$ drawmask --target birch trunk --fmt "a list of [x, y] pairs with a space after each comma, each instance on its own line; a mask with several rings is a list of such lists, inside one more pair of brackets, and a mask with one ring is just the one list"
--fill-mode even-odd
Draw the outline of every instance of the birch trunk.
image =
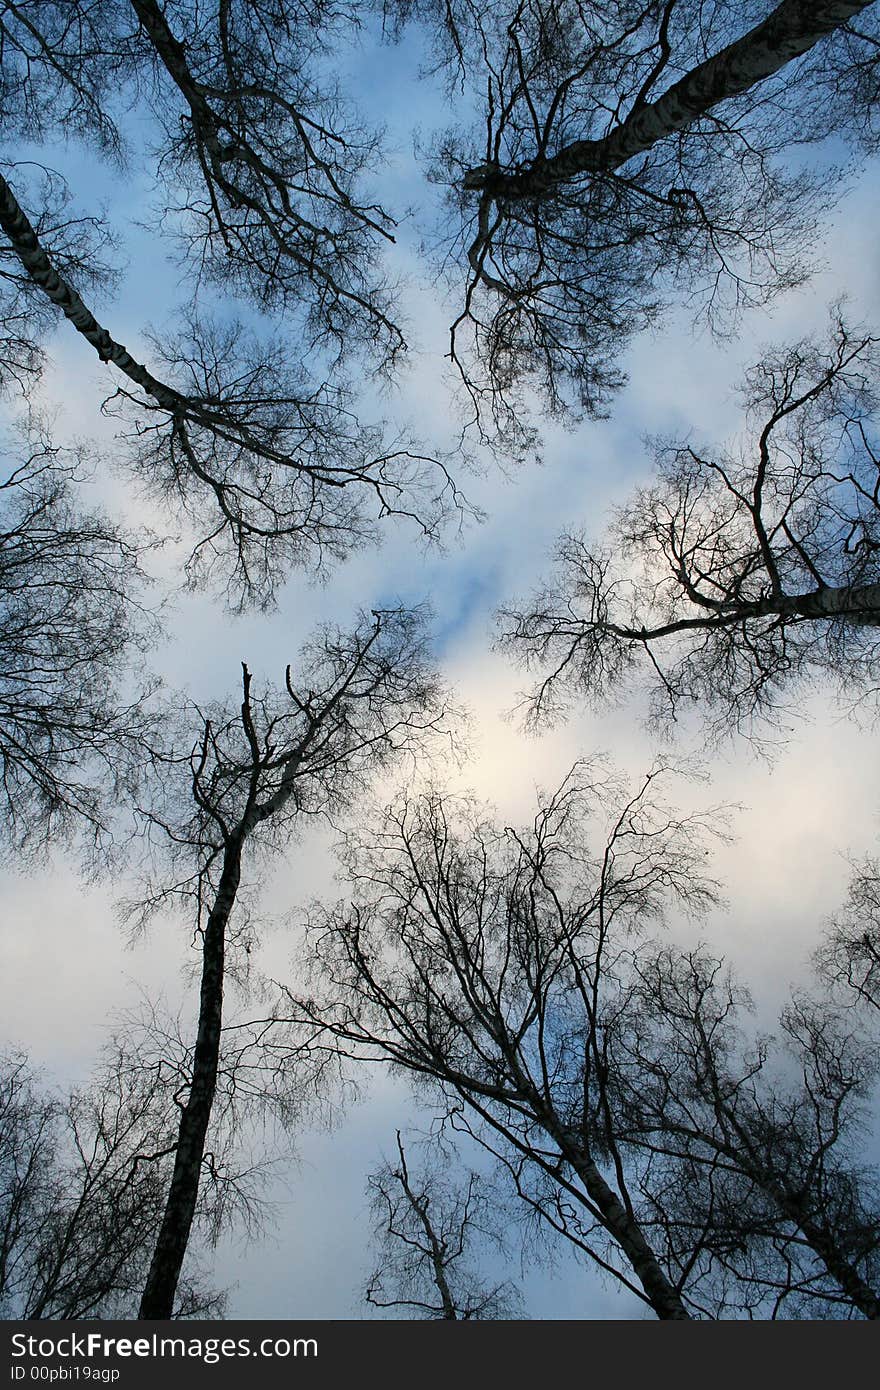
[[857, 587], [828, 587], [781, 601], [780, 612], [784, 614], [790, 605], [792, 610], [802, 616], [829, 619], [839, 618], [849, 623], [860, 626], [880, 626], [880, 582]]
[[880, 626], [880, 582], [859, 586], [826, 587], [794, 595], [772, 595], [755, 601], [733, 604], [719, 601], [717, 608], [702, 616], [683, 618], [654, 626], [630, 627], [608, 621], [592, 624], [584, 619], [583, 628], [593, 627], [627, 640], [647, 642], [684, 632], [710, 630], [714, 628], [734, 627], [754, 620], [771, 617], [791, 619], [839, 620], [855, 626]]
[[602, 1214], [606, 1228], [617, 1242], [629, 1261], [644, 1290], [651, 1307], [661, 1320], [689, 1320], [690, 1316], [677, 1291], [664, 1273], [639, 1225], [603, 1178], [594, 1162], [584, 1157], [570, 1159], [591, 1200]]
[[781, 1211], [800, 1231], [804, 1240], [855, 1307], [869, 1320], [880, 1320], [880, 1301], [876, 1292], [863, 1278], [832, 1237], [811, 1219], [805, 1210], [804, 1200], [768, 1173], [767, 1168], [750, 1156], [748, 1139], [736, 1115], [722, 1105], [718, 1114], [725, 1128], [746, 1142], [744, 1149], [732, 1140], [720, 1143], [717, 1135], [701, 1131], [679, 1130], [723, 1155], [776, 1203]]
[[859, 1274], [849, 1261], [841, 1256], [835, 1244], [822, 1231], [806, 1218], [796, 1216], [799, 1226], [808, 1242], [842, 1290], [868, 1320], [880, 1320], [880, 1302], [877, 1295]]
[[604, 139], [576, 141], [518, 174], [505, 174], [488, 164], [465, 173], [464, 188], [481, 190], [496, 198], [521, 199], [540, 197], [549, 193], [559, 184], [582, 174], [611, 172], [711, 111], [719, 103], [742, 94], [801, 55], [871, 4], [873, 0], [831, 0], [827, 4], [811, 0], [783, 0], [765, 21], [690, 71], [655, 101], [638, 107]]
[[141, 364], [136, 361], [124, 346], [114, 340], [110, 334], [96, 319], [76, 291], [55, 268], [7, 181], [0, 173], [0, 226], [10, 242], [23, 267], [33, 282], [64, 314], [77, 330], [93, 347], [102, 361], [112, 363], [162, 407], [173, 414], [177, 414], [185, 403], [178, 393], [157, 379]]

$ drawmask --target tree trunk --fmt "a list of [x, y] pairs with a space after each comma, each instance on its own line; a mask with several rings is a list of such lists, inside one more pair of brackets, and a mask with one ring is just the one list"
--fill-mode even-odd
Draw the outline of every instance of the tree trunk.
[[678, 1293], [662, 1270], [638, 1223], [627, 1211], [623, 1204], [603, 1178], [594, 1162], [584, 1157], [569, 1158], [582, 1181], [591, 1200], [601, 1213], [606, 1227], [628, 1259], [645, 1292], [649, 1303], [660, 1320], [687, 1320], [690, 1316]]
[[582, 174], [610, 172], [706, 114], [719, 103], [742, 94], [793, 61], [873, 2], [869, 0], [783, 0], [765, 21], [689, 72], [654, 102], [636, 108], [616, 129], [603, 139], [576, 141], [518, 174], [506, 174], [490, 164], [466, 172], [463, 187], [481, 190], [495, 198], [520, 199], [540, 197], [551, 192], [558, 184]]
[[58, 273], [40, 242], [35, 230], [17, 200], [5, 178], [0, 173], [0, 224], [21, 264], [33, 282], [64, 314], [77, 330], [97, 352], [102, 361], [111, 362], [133, 382], [149, 394], [161, 406], [174, 415], [186, 403], [178, 393], [157, 379], [141, 364], [136, 361], [124, 346], [116, 342], [96, 319], [73, 287]]
[[834, 1241], [808, 1219], [796, 1216], [799, 1226], [808, 1242], [842, 1290], [868, 1320], [880, 1320], [880, 1299], [849, 1261], [842, 1257]]
[[242, 837], [239, 833], [226, 847], [218, 891], [204, 931], [199, 1019], [189, 1097], [181, 1112], [174, 1166], [163, 1219], [141, 1301], [140, 1319], [171, 1319], [175, 1296], [195, 1212], [206, 1138], [216, 1086], [221, 1038], [226, 929], [240, 882]]
[[734, 1112], [722, 1105], [716, 1112], [725, 1133], [732, 1130], [744, 1147], [740, 1148], [735, 1141], [720, 1142], [717, 1134], [700, 1131], [683, 1131], [724, 1157], [776, 1203], [780, 1210], [801, 1232], [804, 1239], [851, 1302], [869, 1320], [880, 1320], [880, 1301], [876, 1292], [868, 1285], [848, 1258], [842, 1254], [836, 1240], [812, 1220], [805, 1209], [805, 1200], [795, 1195], [781, 1182], [774, 1178], [761, 1161], [753, 1156], [747, 1135]]
[[783, 601], [779, 609], [784, 615], [790, 605], [793, 612], [809, 618], [841, 619], [850, 624], [861, 626], [880, 626], [880, 582], [857, 587], [827, 587]]
[[199, 90], [190, 70], [184, 45], [176, 39], [162, 10], [155, 0], [131, 0], [132, 5], [159, 58], [188, 104], [198, 136], [213, 159], [219, 164], [237, 153], [234, 147], [224, 148], [220, 143], [216, 118], [204, 96]]
[[772, 1179], [767, 1182], [758, 1171], [748, 1173], [756, 1185], [764, 1187], [785, 1214], [800, 1230], [806, 1242], [824, 1265], [827, 1271], [858, 1310], [869, 1320], [880, 1320], [880, 1301], [876, 1292], [868, 1285], [848, 1258], [842, 1254], [836, 1239], [807, 1215], [804, 1200], [792, 1196], [786, 1188]]
[[593, 624], [584, 619], [582, 626], [587, 629], [592, 626], [626, 640], [648, 642], [684, 632], [736, 626], [765, 618], [779, 617], [785, 619], [838, 620], [854, 626], [880, 626], [880, 582], [858, 586], [824, 587], [801, 594], [772, 594], [752, 602], [725, 603], [719, 600], [717, 608], [702, 616], [678, 619], [653, 627], [625, 627], [620, 624], [606, 621]]

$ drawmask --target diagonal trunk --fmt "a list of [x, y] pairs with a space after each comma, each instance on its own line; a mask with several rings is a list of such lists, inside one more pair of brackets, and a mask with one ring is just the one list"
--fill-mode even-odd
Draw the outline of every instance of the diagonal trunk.
[[601, 1214], [606, 1228], [617, 1242], [629, 1261], [644, 1290], [651, 1307], [660, 1320], [686, 1320], [691, 1318], [678, 1293], [663, 1271], [638, 1222], [629, 1212], [602, 1176], [594, 1162], [584, 1155], [569, 1160], [583, 1183], [591, 1201]]
[[102, 361], [112, 363], [172, 415], [178, 413], [187, 402], [177, 391], [158, 380], [141, 364], [136, 361], [124, 346], [115, 341], [110, 334], [96, 319], [76, 291], [56, 269], [8, 183], [0, 172], [0, 227], [7, 237], [21, 264], [33, 282], [64, 314], [77, 330], [93, 347]]
[[833, 1231], [810, 1216], [807, 1203], [803, 1196], [795, 1193], [784, 1182], [762, 1172], [758, 1164], [746, 1164], [745, 1169], [749, 1177], [773, 1198], [787, 1218], [800, 1229], [803, 1238], [853, 1305], [869, 1320], [880, 1320], [880, 1301], [877, 1294], [860, 1274], [851, 1259], [847, 1257]]
[[206, 1138], [216, 1087], [221, 1038], [226, 929], [240, 883], [242, 840], [241, 833], [227, 844], [217, 894], [204, 931], [199, 1016], [190, 1092], [180, 1117], [174, 1166], [163, 1219], [141, 1301], [139, 1317], [145, 1319], [167, 1319], [172, 1316], [176, 1290], [194, 1218]]
[[869, 1320], [880, 1320], [880, 1298], [861, 1276], [850, 1260], [842, 1255], [836, 1241], [824, 1229], [801, 1212], [799, 1204], [786, 1200], [786, 1194], [781, 1193], [778, 1198], [780, 1204], [797, 1224], [810, 1247], [822, 1262], [829, 1273], [857, 1309]]
[[518, 174], [506, 174], [489, 164], [466, 172], [463, 187], [482, 191], [494, 198], [523, 199], [545, 196], [561, 183], [583, 174], [610, 172], [704, 116], [721, 102], [738, 96], [774, 74], [867, 7], [871, 0], [783, 0], [762, 23], [690, 71], [654, 102], [639, 106], [605, 138], [576, 141]]
[[145, 32], [153, 45], [160, 60], [188, 104], [193, 122], [213, 159], [221, 163], [230, 154], [223, 147], [219, 138], [216, 119], [190, 70], [184, 45], [175, 37], [159, 4], [154, 0], [131, 0], [131, 4]]
[[722, 1135], [712, 1131], [665, 1123], [666, 1132], [681, 1134], [690, 1140], [696, 1140], [723, 1156], [776, 1204], [782, 1214], [799, 1229], [804, 1240], [854, 1306], [869, 1320], [880, 1320], [880, 1300], [877, 1293], [861, 1275], [853, 1262], [843, 1252], [833, 1233], [811, 1218], [803, 1196], [795, 1193], [753, 1154], [747, 1134], [735, 1113], [723, 1103], [716, 1106], [716, 1113], [722, 1127]]

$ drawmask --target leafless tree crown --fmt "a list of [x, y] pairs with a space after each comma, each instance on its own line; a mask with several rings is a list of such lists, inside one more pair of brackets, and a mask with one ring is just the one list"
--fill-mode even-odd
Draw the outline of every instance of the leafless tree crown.
[[806, 684], [832, 676], [847, 703], [874, 700], [878, 675], [880, 460], [878, 453], [878, 351], [876, 338], [836, 320], [828, 345], [806, 341], [771, 351], [747, 374], [743, 389], [747, 426], [736, 444], [725, 450], [686, 443], [661, 443], [657, 449], [658, 477], [617, 510], [605, 538], [597, 544], [576, 533], [561, 539], [554, 579], [523, 606], [501, 614], [501, 646], [542, 673], [528, 706], [537, 720], [562, 708], [573, 696], [604, 697], [642, 674], [652, 686], [655, 715], [663, 722], [694, 702], [714, 713], [713, 731], [720, 736], [737, 729], [759, 733], [761, 723], [774, 722]]
[[445, 1149], [439, 1162], [436, 1153], [414, 1170], [397, 1131], [397, 1159], [387, 1161], [370, 1175], [368, 1185], [380, 1260], [368, 1281], [365, 1294], [367, 1302], [394, 1315], [433, 1320], [496, 1320], [516, 1316], [518, 1305], [515, 1288], [507, 1281], [495, 1285], [479, 1274], [474, 1249], [480, 1242], [498, 1245], [497, 1210], [485, 1181], [475, 1172], [464, 1173], [459, 1184], [447, 1172], [451, 1155]]
[[[431, 539], [450, 516], [467, 510], [443, 457], [398, 428], [360, 422], [358, 378], [391, 372], [406, 347], [379, 252], [393, 237], [393, 219], [361, 187], [380, 157], [378, 137], [359, 122], [322, 59], [327, 44], [350, 41], [359, 24], [358, 8], [318, 4], [301, 13], [278, 0], [235, 1], [210, 7], [139, 0], [109, 5], [77, 0], [71, 4], [6, 4], [0, 12], [4, 84], [0, 92], [10, 123], [29, 139], [51, 142], [76, 133], [112, 155], [154, 163], [162, 192], [159, 231], [171, 235], [183, 258], [191, 303], [167, 332], [148, 337], [151, 365], [139, 360], [100, 318], [95, 295], [112, 283], [118, 258], [104, 219], [74, 211], [75, 198], [60, 171], [18, 163], [0, 167], [0, 287], [7, 326], [0, 343], [0, 379], [28, 387], [45, 364], [40, 340], [62, 315], [111, 373], [105, 409], [123, 419], [129, 465], [174, 512], [185, 514], [194, 535], [189, 578], [215, 580], [235, 603], [269, 603], [292, 566], [321, 570], [373, 538], [383, 517], [404, 516]], [[142, 102], [152, 111], [156, 149], [133, 149], [126, 118]], [[225, 301], [214, 313], [204, 304], [213, 285]]]
[[655, 943], [648, 935], [668, 909], [701, 911], [715, 902], [715, 887], [705, 872], [706, 839], [719, 829], [715, 815], [681, 817], [661, 798], [661, 767], [628, 795], [594, 765], [579, 765], [559, 792], [544, 800], [532, 827], [501, 830], [468, 805], [438, 794], [392, 807], [383, 823], [348, 842], [351, 901], [316, 917], [313, 994], [288, 992], [289, 1020], [315, 1031], [310, 1042], [358, 1059], [379, 1058], [411, 1076], [443, 1106], [446, 1120], [483, 1145], [539, 1227], [564, 1239], [663, 1317], [805, 1316], [877, 1318], [879, 1232], [876, 1177], [862, 1161], [860, 1129], [877, 1075], [878, 1044], [822, 997], [795, 996], [781, 1017], [782, 1046], [747, 1033], [748, 996], [708, 951]]
[[60, 837], [77, 826], [101, 840], [121, 797], [133, 794], [140, 768], [149, 761], [154, 722], [148, 706], [153, 683], [138, 673], [134, 661], [156, 635], [156, 622], [143, 605], [147, 580], [140, 567], [148, 541], [118, 527], [96, 510], [87, 511], [78, 500], [78, 486], [84, 470], [83, 450], [57, 448], [41, 422], [34, 416], [2, 441], [7, 460], [0, 479], [0, 800], [4, 837], [20, 851]]
[[[158, 852], [159, 871], [134, 913], [139, 921], [169, 903], [183, 903], [200, 939], [201, 975], [197, 1031], [186, 1098], [182, 1102], [167, 1200], [141, 1302], [141, 1317], [170, 1317], [197, 1204], [223, 1053], [224, 1000], [235, 913], [243, 876], [255, 854], [287, 848], [305, 818], [339, 816], [377, 773], [395, 759], [424, 753], [434, 737], [449, 733], [446, 695], [430, 665], [424, 615], [402, 609], [366, 614], [350, 634], [326, 628], [307, 646], [296, 668], [288, 668], [282, 695], [257, 695], [248, 669], [243, 663], [241, 707], [200, 715], [201, 729], [189, 755], [169, 755], [169, 765], [157, 783], [155, 805], [142, 810], [150, 842]], [[255, 1058], [261, 1051], [274, 1069], [271, 1026], [239, 1032], [240, 1048]]]
[[599, 412], [621, 379], [617, 361], [627, 339], [671, 302], [685, 301], [719, 327], [743, 305], [758, 303], [804, 277], [818, 210], [827, 200], [828, 184], [792, 171], [784, 152], [855, 125], [857, 138], [872, 142], [870, 105], [877, 81], [878, 34], [876, 8], [868, 3], [708, 3], [704, 0], [669, 0], [665, 3], [591, 3], [587, 0], [516, 0], [488, 14], [477, 5], [425, 3], [385, 6], [399, 22], [409, 13], [434, 26], [453, 87], [461, 84], [477, 111], [470, 129], [453, 128], [436, 139], [431, 177], [447, 187], [457, 233], [444, 241], [448, 265], [464, 272], [464, 302], [451, 332], [451, 350], [482, 428], [515, 437], [522, 417], [524, 384], [539, 389], [551, 411]]
[[[109, 1050], [92, 1084], [59, 1098], [47, 1091], [22, 1054], [8, 1053], [0, 1057], [0, 1315], [6, 1318], [33, 1319], [129, 1318], [134, 1314], [161, 1207], [172, 1145], [173, 1105], [164, 1077], [156, 1070], [133, 1070], [125, 1050]], [[223, 1300], [186, 1276], [174, 1308], [174, 1316], [218, 1316]]]

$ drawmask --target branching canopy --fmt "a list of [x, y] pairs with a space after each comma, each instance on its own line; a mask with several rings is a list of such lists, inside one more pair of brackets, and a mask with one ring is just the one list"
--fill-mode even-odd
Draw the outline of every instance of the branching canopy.
[[878, 40], [876, 7], [868, 3], [740, 2], [697, 0], [514, 0], [489, 14], [473, 4], [424, 2], [385, 8], [398, 15], [414, 12], [438, 31], [453, 85], [461, 83], [477, 113], [470, 129], [452, 129], [437, 139], [431, 177], [447, 186], [457, 220], [455, 239], [445, 238], [447, 263], [464, 270], [464, 302], [452, 328], [451, 349], [483, 430], [515, 438], [522, 417], [522, 386], [536, 387], [553, 413], [571, 409], [597, 414], [621, 379], [616, 363], [627, 339], [671, 302], [686, 302], [720, 328], [742, 306], [761, 302], [804, 277], [819, 208], [827, 201], [830, 183], [796, 171], [786, 152], [839, 131], [854, 119], [863, 137], [865, 101], [876, 87]]
[[141, 604], [145, 578], [140, 568], [145, 543], [78, 503], [77, 486], [84, 466], [81, 451], [59, 449], [35, 418], [5, 440], [6, 463], [0, 483], [0, 796], [5, 836], [19, 848], [65, 834], [78, 824], [100, 837], [113, 817], [114, 802], [124, 790], [132, 794], [139, 767], [150, 760], [156, 716], [150, 712], [150, 685], [130, 669], [131, 660], [154, 636], [155, 621]]
[[615, 515], [605, 539], [597, 546], [574, 534], [560, 542], [556, 575], [525, 607], [501, 613], [501, 646], [543, 672], [528, 704], [537, 720], [561, 708], [574, 695], [602, 698], [643, 674], [653, 686], [655, 716], [674, 719], [682, 704], [694, 702], [714, 713], [713, 732], [719, 736], [774, 721], [802, 686], [832, 677], [848, 703], [873, 699], [880, 673], [877, 633], [880, 622], [880, 453], [878, 449], [878, 339], [837, 319], [828, 346], [809, 341], [771, 351], [748, 373], [743, 389], [747, 429], [727, 451], [685, 443], [657, 447], [658, 482], [639, 489]]

